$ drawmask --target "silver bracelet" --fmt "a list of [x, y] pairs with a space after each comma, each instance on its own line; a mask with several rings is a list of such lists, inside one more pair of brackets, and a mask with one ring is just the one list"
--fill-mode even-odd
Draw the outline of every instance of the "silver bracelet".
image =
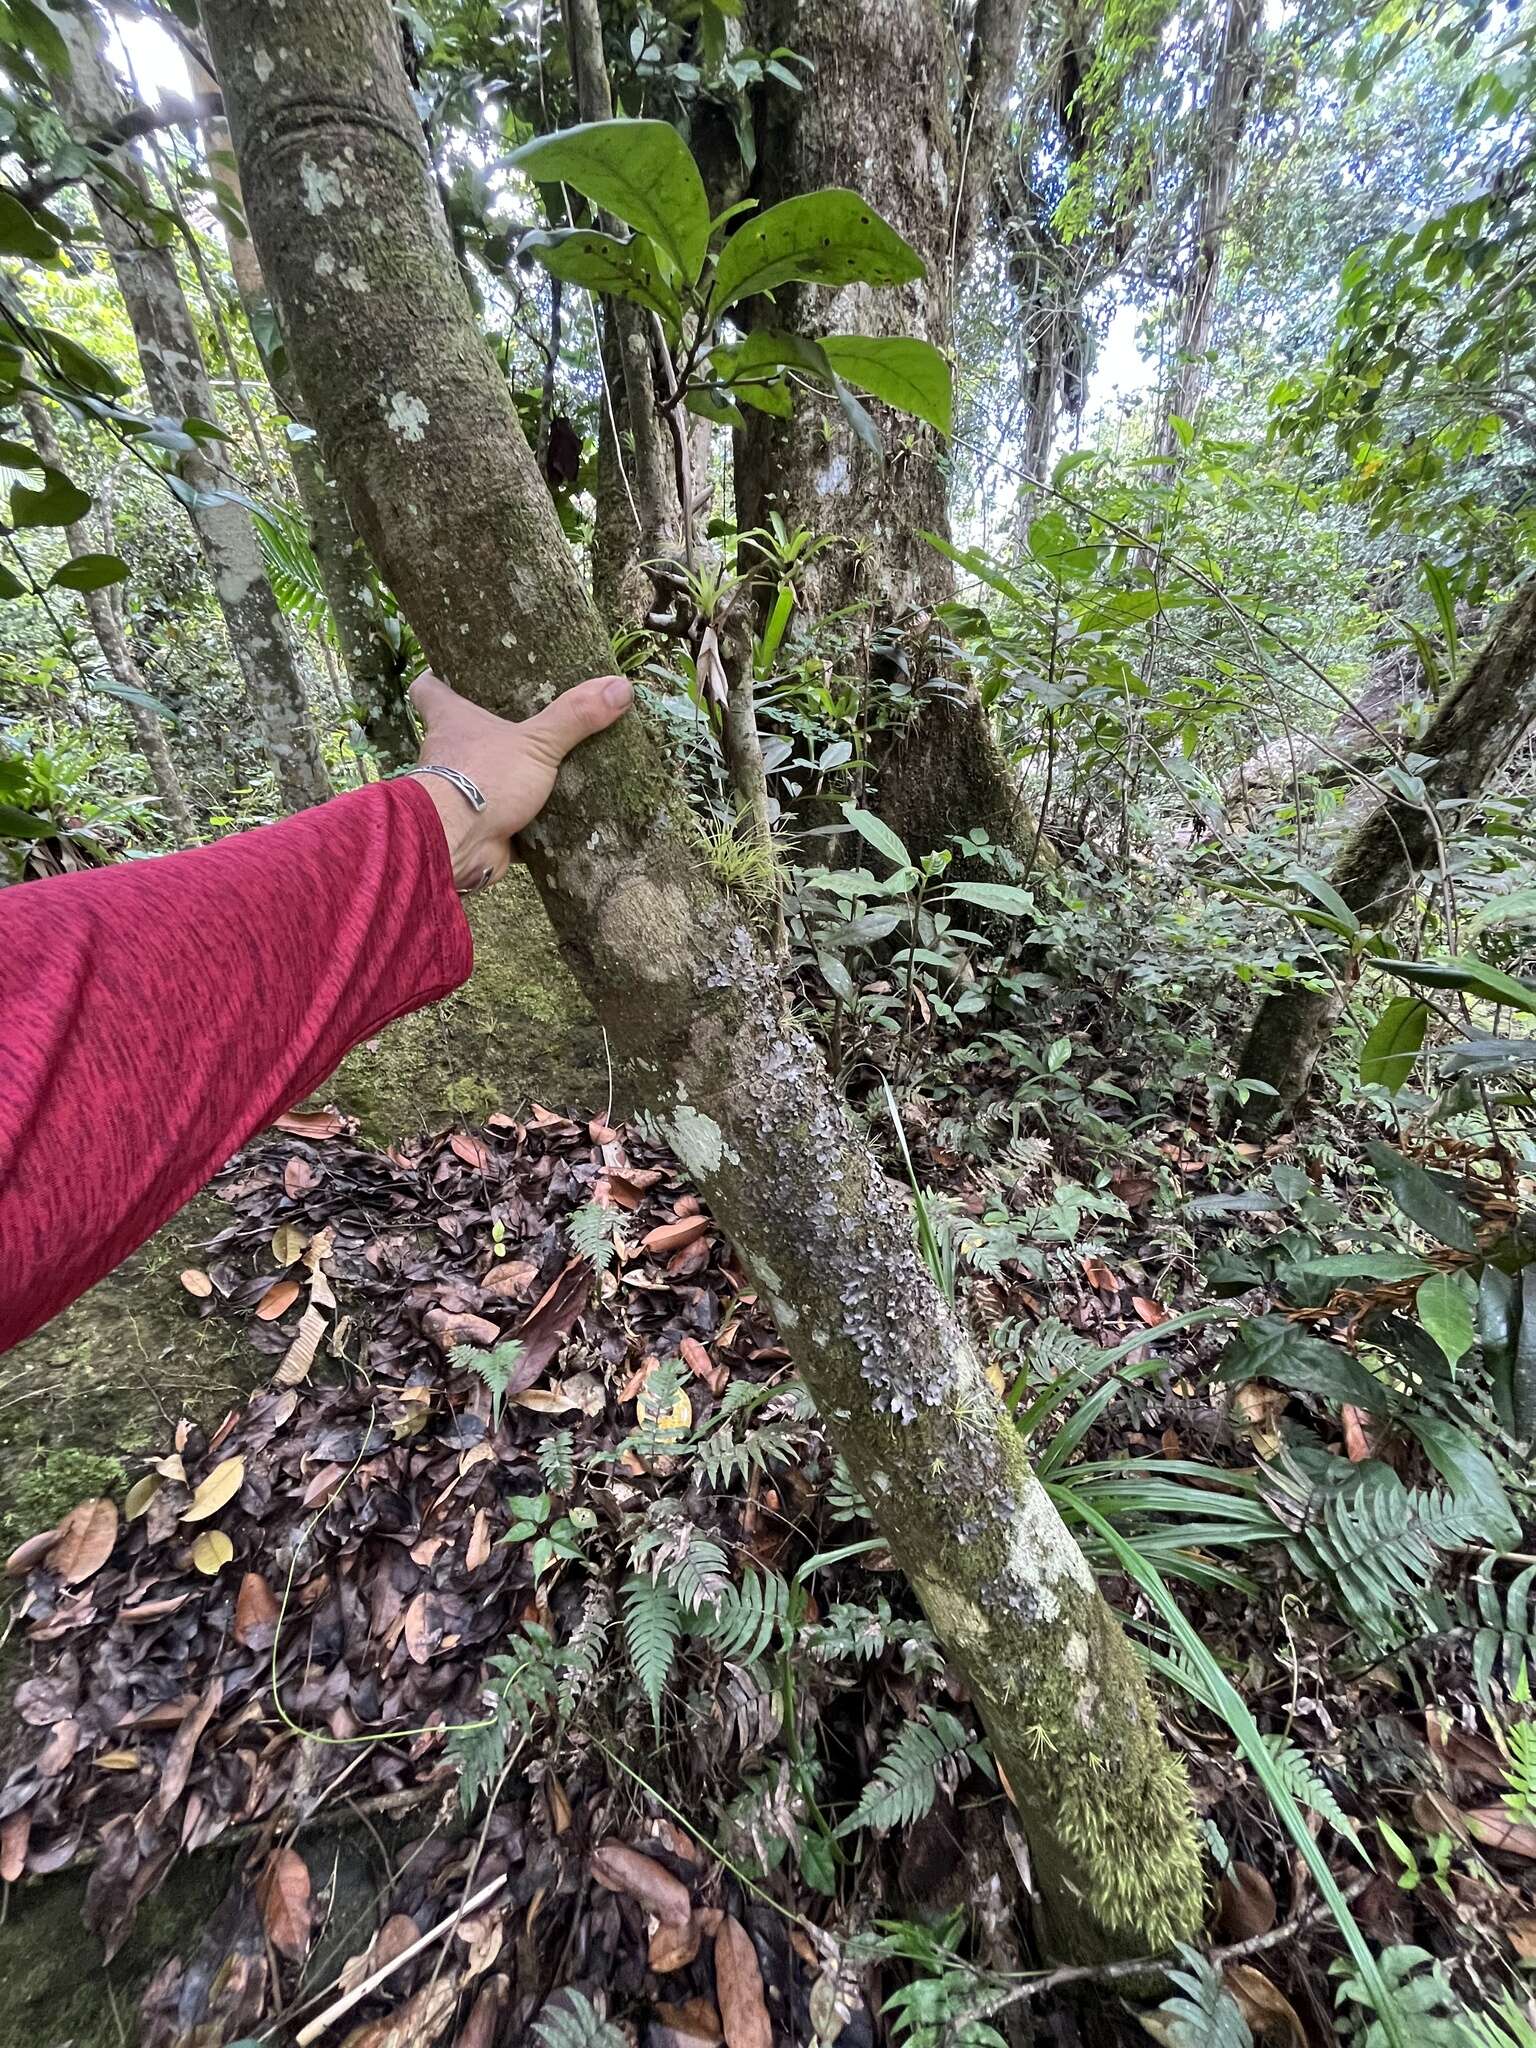
[[476, 812], [483, 812], [487, 807], [487, 800], [477, 784], [463, 771], [445, 764], [423, 763], [398, 771], [402, 776], [419, 776], [434, 775], [443, 778], [462, 794]]

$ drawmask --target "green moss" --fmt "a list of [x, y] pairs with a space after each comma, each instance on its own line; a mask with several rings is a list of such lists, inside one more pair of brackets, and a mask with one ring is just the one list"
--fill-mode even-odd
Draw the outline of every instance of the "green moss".
[[476, 1121], [496, 1109], [514, 1110], [531, 1100], [601, 1106], [607, 1091], [607, 1070], [600, 1032], [560, 955], [550, 926], [528, 875], [517, 869], [497, 889], [468, 907], [475, 943], [475, 971], [469, 983], [439, 1003], [389, 1025], [379, 1037], [354, 1050], [319, 1094], [358, 1117], [367, 1136], [383, 1142], [457, 1115]]
[[124, 1480], [124, 1468], [116, 1457], [64, 1447], [42, 1450], [34, 1463], [22, 1471], [13, 1486], [11, 1515], [18, 1533], [52, 1526], [80, 1501], [119, 1492]]

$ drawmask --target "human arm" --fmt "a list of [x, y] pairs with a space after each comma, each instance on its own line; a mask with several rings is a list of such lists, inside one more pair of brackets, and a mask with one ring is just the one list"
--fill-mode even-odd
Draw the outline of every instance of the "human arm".
[[542, 808], [566, 751], [622, 714], [629, 687], [603, 678], [566, 693], [537, 718], [515, 727], [463, 702], [434, 678], [422, 678], [413, 693], [428, 728], [421, 756], [468, 773], [487, 798], [483, 813], [439, 776], [378, 782], [276, 823], [201, 848], [0, 890], [0, 1351], [21, 1340], [139, 1246], [255, 1132], [319, 1085], [354, 1044], [463, 983], [472, 968], [472, 944], [457, 894], [506, 872], [513, 836]]

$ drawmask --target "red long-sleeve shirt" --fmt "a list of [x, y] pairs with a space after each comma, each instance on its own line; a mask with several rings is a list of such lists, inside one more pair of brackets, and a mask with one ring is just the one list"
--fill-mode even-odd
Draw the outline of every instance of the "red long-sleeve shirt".
[[256, 1131], [317, 1087], [351, 1048], [395, 1017], [435, 1001], [467, 979], [474, 958], [441, 822], [429, 793], [415, 780], [378, 782], [285, 820], [195, 850], [0, 890], [0, 1351], [20, 1341], [141, 1245]]

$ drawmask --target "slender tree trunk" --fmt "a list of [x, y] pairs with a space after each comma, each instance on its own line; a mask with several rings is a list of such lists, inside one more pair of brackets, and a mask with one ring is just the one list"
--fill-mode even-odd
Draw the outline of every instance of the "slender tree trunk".
[[[121, 700], [139, 751], [149, 769], [167, 826], [177, 846], [196, 844], [197, 830], [158, 715], [131, 695]], [[126, 690], [148, 695], [146, 683], [135, 661], [107, 587], [79, 593], [105, 664], [116, 682]], [[24, 391], [20, 402], [34, 445], [43, 461], [53, 469], [64, 469], [62, 452], [42, 400]], [[65, 537], [71, 560], [99, 552], [84, 521], [66, 526]]]
[[[324, 799], [330, 792], [291, 639], [268, 579], [254, 522], [247, 507], [228, 495], [229, 479], [202, 443], [176, 462], [187, 508], [210, 574], [264, 750], [276, 771], [282, 802], [292, 810]], [[124, 192], [107, 178], [90, 181], [96, 216], [122, 292], [153, 408], [174, 422], [189, 418], [217, 423], [214, 395], [173, 255], [124, 209]], [[53, 15], [70, 52], [71, 74], [58, 82], [61, 107], [75, 133], [106, 133], [123, 112], [122, 95], [106, 61], [99, 22], [87, 11]], [[115, 171], [147, 209], [149, 196], [132, 155], [122, 150], [112, 159]]]
[[1195, 220], [1193, 256], [1180, 292], [1173, 376], [1161, 409], [1158, 446], [1164, 454], [1176, 454], [1179, 444], [1172, 418], [1193, 423], [1207, 379], [1206, 356], [1211, 344], [1229, 207], [1250, 94], [1254, 79], [1253, 42], [1262, 20], [1262, 0], [1230, 0], [1206, 112], [1206, 160]]
[[[817, 1052], [786, 1015], [776, 970], [697, 854], [685, 795], [660, 739], [637, 713], [567, 762], [551, 802], [526, 837], [533, 875], [568, 957], [663, 1132], [746, 1257], [856, 1478], [979, 1703], [1028, 1832], [1056, 1946], [1084, 1954], [1136, 1951], [1193, 1930], [1201, 1906], [1198, 1855], [1183, 1772], [1160, 1742], [1145, 1676], [1029, 1464], [959, 1325], [918, 1262], [909, 1219], [832, 1093]], [[524, 717], [558, 689], [605, 666], [608, 650], [500, 375], [462, 292], [386, 0], [209, 0], [205, 16], [240, 158], [253, 231], [299, 378], [355, 520], [439, 670], [477, 702]]]
[[[1332, 870], [1331, 883], [1366, 928], [1386, 929], [1406, 905], [1419, 872], [1437, 858], [1441, 828], [1454, 828], [1467, 804], [1475, 802], [1536, 719], [1536, 576], [1526, 580], [1501, 613], [1455, 691], [1444, 700], [1417, 747], [1434, 762], [1422, 775], [1428, 798], [1421, 807], [1398, 797], [1378, 806], [1351, 834]], [[1262, 1003], [1239, 1062], [1239, 1074], [1266, 1082], [1277, 1091], [1281, 1111], [1294, 1110], [1304, 1099], [1317, 1058], [1326, 1045], [1344, 1006], [1342, 992], [1299, 987], [1270, 995]]]
[[[824, 186], [857, 189], [916, 249], [926, 264], [926, 278], [899, 292], [854, 286], [827, 293], [785, 290], [759, 309], [763, 322], [811, 333], [908, 334], [950, 350], [961, 152], [953, 127], [950, 27], [934, 0], [753, 0], [748, 29], [758, 47], [789, 46], [816, 66], [803, 93], [765, 85], [758, 155], [762, 205]], [[888, 448], [883, 466], [851, 435], [832, 404], [803, 393], [789, 421], [754, 411], [736, 437], [736, 489], [740, 528], [765, 526], [771, 513], [837, 542], [809, 563], [801, 585], [804, 608], [814, 616], [864, 604], [877, 641], [953, 594], [951, 566], [922, 536], [949, 533], [941, 439], [931, 428], [874, 407]], [[930, 689], [920, 673], [921, 709], [909, 728], [877, 750], [878, 810], [916, 853], [944, 845], [952, 834], [983, 823], [1000, 842], [1027, 857], [1036, 830], [982, 702], [968, 682]], [[995, 146], [1001, 124], [991, 118], [968, 127], [967, 190], [986, 182], [981, 152]], [[995, 4], [985, 10], [999, 39], [1017, 38], [1022, 11]], [[994, 82], [1003, 60], [995, 48], [986, 76]]]
[[597, 443], [597, 471], [592, 549], [592, 578], [595, 604], [610, 631], [638, 628], [655, 603], [652, 587], [640, 568], [642, 523], [633, 474], [632, 447], [621, 347], [611, 302], [599, 302], [598, 319], [602, 383]]
[[[414, 761], [418, 744], [406, 697], [408, 679], [378, 600], [374, 572], [338, 492], [326, 474], [314, 439], [290, 440], [288, 452], [316, 564], [363, 730], [386, 770]], [[269, 383], [281, 409], [299, 426], [307, 427], [300, 396], [288, 365], [253, 244], [225, 220], [222, 225], [236, 288]], [[237, 218], [244, 219], [244, 206], [226, 120], [210, 113], [201, 122], [210, 175]], [[217, 87], [194, 61], [194, 86], [205, 105]]]

